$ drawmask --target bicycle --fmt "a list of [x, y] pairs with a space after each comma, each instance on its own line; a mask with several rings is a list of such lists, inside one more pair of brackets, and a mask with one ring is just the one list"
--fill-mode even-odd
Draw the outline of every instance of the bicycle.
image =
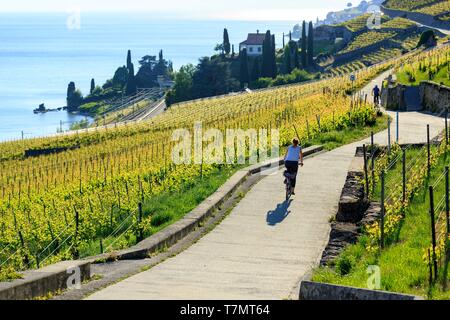
[[287, 201], [292, 197], [293, 193], [293, 189], [292, 184], [293, 186], [293, 180], [296, 179], [297, 175], [297, 173], [290, 173], [286, 170], [284, 173], [285, 181], [284, 181], [286, 188], [286, 201]]

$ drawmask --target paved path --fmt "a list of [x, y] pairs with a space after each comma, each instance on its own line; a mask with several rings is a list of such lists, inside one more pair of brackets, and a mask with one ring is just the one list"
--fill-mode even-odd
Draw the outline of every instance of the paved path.
[[[90, 299], [231, 299], [298, 299], [298, 285], [302, 277], [312, 268], [317, 266], [328, 240], [330, 231], [329, 220], [336, 212], [339, 199], [351, 161], [355, 154], [355, 148], [364, 142], [359, 142], [348, 145], [327, 153], [321, 154], [307, 160], [299, 175], [299, 184], [296, 197], [289, 203], [284, 203], [284, 193], [282, 171], [261, 180], [244, 198], [224, 221], [211, 232], [187, 250], [147, 271], [134, 276], [94, 294]], [[432, 134], [435, 137], [444, 126], [443, 119], [419, 113], [402, 113], [401, 118], [401, 142], [420, 142], [426, 140], [426, 124], [431, 124]], [[387, 144], [387, 132], [382, 132], [375, 137], [377, 143]], [[381, 82], [382, 76], [374, 82]]]

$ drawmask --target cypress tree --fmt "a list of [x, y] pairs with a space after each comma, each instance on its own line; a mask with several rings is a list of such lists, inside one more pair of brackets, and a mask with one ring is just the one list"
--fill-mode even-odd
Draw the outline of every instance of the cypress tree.
[[274, 78], [276, 77], [278, 72], [277, 72], [276, 53], [276, 42], [275, 35], [272, 35], [271, 48], [271, 68], [272, 78]]
[[291, 41], [291, 55], [293, 58], [293, 67], [296, 68], [300, 68], [299, 53], [298, 46], [297, 42], [293, 41]]
[[93, 79], [91, 79], [90, 94], [92, 94], [94, 92], [95, 88], [95, 80]]
[[134, 71], [134, 67], [133, 63], [131, 63], [129, 71], [128, 76], [126, 87], [126, 95], [133, 95], [137, 92], [137, 88]]
[[251, 78], [250, 76], [251, 82], [253, 82], [259, 79], [261, 74], [260, 67], [260, 60], [259, 58], [255, 58], [252, 69], [251, 74]]
[[223, 35], [223, 45], [225, 53], [228, 55], [230, 54], [231, 48], [229, 37], [228, 31], [225, 27]]
[[244, 88], [246, 84], [250, 83], [249, 82], [249, 74], [248, 61], [247, 50], [245, 49], [243, 49], [240, 54], [239, 56], [240, 60], [240, 83], [242, 88]]
[[127, 57], [127, 68], [130, 72], [131, 69], [132, 63], [131, 55], [131, 52], [132, 51], [128, 50]]
[[74, 82], [70, 82], [68, 86], [67, 92], [66, 103], [67, 101], [67, 106], [69, 110], [69, 111], [73, 109], [75, 107], [72, 100], [75, 92], [76, 91], [76, 87]]
[[313, 65], [314, 61], [314, 32], [312, 20], [309, 24], [308, 37], [308, 63], [311, 67]]
[[307, 22], [303, 21], [302, 31], [301, 48], [301, 61], [303, 68], [306, 68], [307, 66], [307, 46], [306, 27], [306, 23]]
[[285, 73], [290, 74], [292, 70], [291, 59], [291, 53], [290, 42], [284, 49], [284, 65]]
[[286, 47], [284, 51], [284, 68], [286, 72], [287, 73], [291, 73], [294, 68], [299, 68], [300, 66], [299, 56], [298, 51], [298, 45], [296, 41], [290, 41]]
[[159, 55], [159, 62], [163, 62], [164, 58], [163, 54], [163, 50], [160, 50]]
[[265, 37], [263, 44], [263, 58], [261, 72], [262, 77], [272, 77], [273, 74], [272, 69], [272, 39], [270, 31], [267, 31]]
[[77, 111], [78, 107], [83, 103], [83, 97], [80, 91], [76, 89], [75, 83], [74, 82], [70, 82], [68, 86], [66, 99], [68, 111], [70, 112], [75, 111]]

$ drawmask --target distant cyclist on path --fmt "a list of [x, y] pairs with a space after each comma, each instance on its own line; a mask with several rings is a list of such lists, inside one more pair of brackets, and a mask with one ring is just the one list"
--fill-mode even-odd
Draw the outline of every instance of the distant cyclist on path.
[[295, 195], [296, 177], [298, 172], [299, 164], [303, 167], [303, 153], [302, 149], [299, 145], [299, 141], [297, 138], [293, 139], [293, 145], [289, 146], [284, 159], [285, 161], [285, 166], [289, 174], [291, 174], [295, 176], [295, 178], [291, 180], [291, 183], [292, 195]]
[[380, 90], [377, 84], [372, 91], [372, 95], [374, 96], [374, 104], [378, 106], [380, 102]]

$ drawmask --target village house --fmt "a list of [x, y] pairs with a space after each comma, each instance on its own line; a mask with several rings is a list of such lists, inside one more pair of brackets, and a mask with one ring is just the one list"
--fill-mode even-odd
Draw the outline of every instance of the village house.
[[244, 42], [240, 43], [240, 51], [247, 49], [247, 52], [248, 56], [262, 56], [263, 52], [263, 43], [265, 38], [265, 34], [261, 33], [260, 34], [258, 29], [257, 33], [250, 33], [248, 34], [248, 38]]

